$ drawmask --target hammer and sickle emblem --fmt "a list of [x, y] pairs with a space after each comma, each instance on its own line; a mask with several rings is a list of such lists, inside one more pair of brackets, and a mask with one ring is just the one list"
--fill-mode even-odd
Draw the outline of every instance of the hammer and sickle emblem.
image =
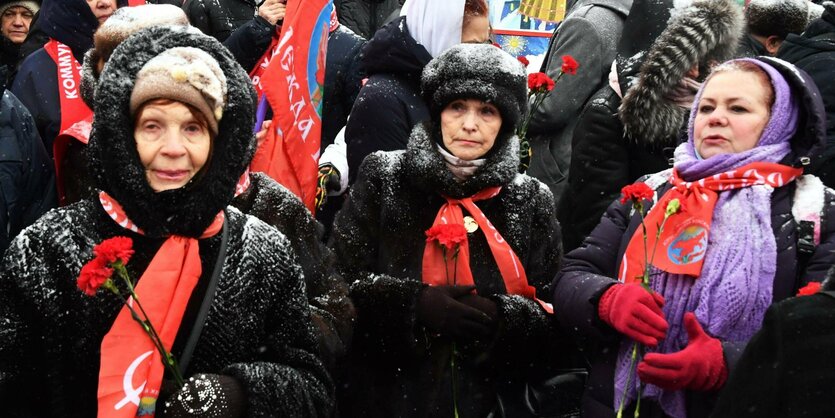
[[143, 391], [147, 381], [143, 382], [138, 388], [134, 388], [132, 380], [135, 372], [139, 365], [148, 357], [153, 353], [153, 349], [139, 356], [129, 365], [123, 378], [123, 390], [126, 396], [114, 406], [115, 411], [120, 409], [129, 403], [132, 403], [138, 406], [140, 402], [140, 398], [139, 396]]

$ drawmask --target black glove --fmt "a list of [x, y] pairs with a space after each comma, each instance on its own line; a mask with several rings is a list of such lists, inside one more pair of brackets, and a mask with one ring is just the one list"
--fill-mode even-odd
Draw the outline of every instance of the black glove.
[[498, 321], [498, 317], [499, 317], [497, 304], [491, 299], [474, 294], [467, 294], [456, 299], [458, 301], [466, 305], [477, 309], [487, 315], [491, 321], [491, 326], [495, 326]]
[[319, 167], [316, 196], [316, 205], [317, 209], [322, 207], [327, 200], [327, 193], [333, 191], [338, 191], [340, 188], [340, 173], [330, 164], [326, 164]]
[[492, 331], [492, 321], [488, 315], [477, 309], [455, 300], [474, 291], [474, 286], [427, 286], [421, 291], [417, 304], [417, 318], [419, 322], [431, 330], [453, 338], [474, 339], [491, 335]]
[[162, 416], [166, 418], [196, 417], [225, 418], [234, 418], [243, 417], [246, 409], [246, 396], [243, 388], [235, 378], [229, 376], [212, 374], [200, 374], [190, 377], [181, 389], [164, 401]]

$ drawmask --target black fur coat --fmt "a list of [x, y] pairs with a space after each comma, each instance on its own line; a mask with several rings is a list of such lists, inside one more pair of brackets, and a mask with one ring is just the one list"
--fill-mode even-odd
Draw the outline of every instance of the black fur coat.
[[[476, 203], [514, 250], [523, 264], [530, 284], [535, 287], [539, 298], [548, 300], [548, 283], [559, 268], [561, 249], [559, 227], [553, 215], [553, 201], [550, 191], [539, 181], [515, 172], [518, 165], [518, 140], [514, 137], [499, 138], [480, 169], [468, 179], [460, 183], [455, 181], [436, 148], [437, 127], [422, 124], [413, 129], [407, 150], [371, 154], [364, 161], [348, 202], [338, 215], [335, 224], [333, 245], [358, 312], [358, 321], [346, 371], [339, 378], [341, 411], [349, 416], [391, 417], [428, 416], [452, 416], [452, 392], [450, 376], [450, 340], [429, 335], [416, 321], [416, 301], [424, 285], [421, 280], [421, 263], [426, 240], [425, 231], [430, 228], [444, 200], [441, 194], [457, 198], [469, 196], [487, 187], [502, 185], [499, 196]], [[555, 322], [535, 301], [506, 294], [503, 281], [480, 228], [468, 236], [471, 254], [470, 263], [478, 293], [497, 302], [500, 320], [499, 329], [492, 340], [457, 345], [458, 409], [461, 417], [484, 417], [495, 409], [497, 389], [506, 383], [522, 381], [543, 371], [559, 355], [554, 347], [558, 342]]]

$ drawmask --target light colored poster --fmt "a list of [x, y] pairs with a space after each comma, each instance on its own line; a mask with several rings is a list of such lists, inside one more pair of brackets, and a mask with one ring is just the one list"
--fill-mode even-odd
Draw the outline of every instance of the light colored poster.
[[531, 63], [528, 71], [537, 71], [547, 49], [549, 40], [558, 24], [529, 18], [519, 13], [520, 0], [488, 0], [490, 21], [493, 31], [495, 41], [500, 45], [503, 50], [514, 56], [526, 56]]

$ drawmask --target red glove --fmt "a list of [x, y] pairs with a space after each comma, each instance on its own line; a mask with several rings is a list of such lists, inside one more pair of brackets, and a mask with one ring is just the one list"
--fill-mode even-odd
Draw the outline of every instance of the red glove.
[[653, 384], [664, 389], [673, 390], [687, 389], [704, 391], [717, 390], [723, 386], [727, 378], [728, 372], [725, 364], [722, 346], [719, 340], [706, 334], [692, 312], [684, 314], [684, 325], [689, 337], [689, 343], [683, 350], [672, 354], [663, 354], [653, 353], [647, 354], [637, 368], [638, 374], [643, 382]]
[[664, 298], [656, 292], [650, 293], [639, 284], [634, 283], [624, 285], [620, 284], [611, 287], [603, 293], [598, 306], [598, 312], [600, 319], [613, 327], [617, 331], [631, 339], [645, 345], [653, 347], [657, 345], [659, 341], [665, 337], [668, 325], [660, 308], [664, 305]]

